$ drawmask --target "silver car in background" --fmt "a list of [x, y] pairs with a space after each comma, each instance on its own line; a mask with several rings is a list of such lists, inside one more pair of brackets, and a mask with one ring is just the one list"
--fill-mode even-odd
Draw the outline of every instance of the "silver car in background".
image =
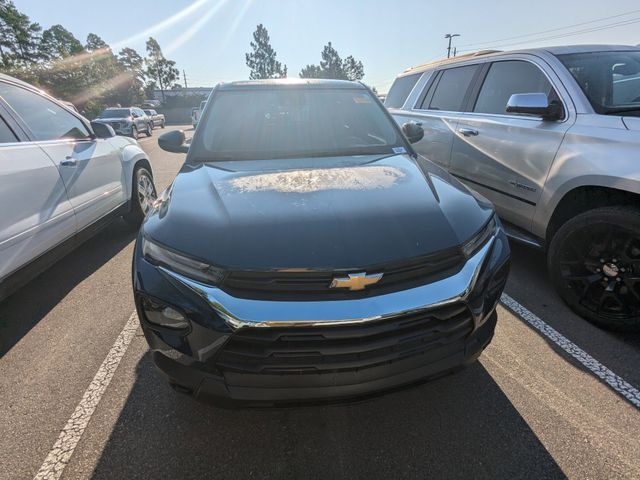
[[116, 134], [130, 136], [137, 140], [140, 133], [145, 133], [147, 137], [152, 136], [153, 125], [153, 121], [142, 109], [135, 107], [122, 108], [118, 107], [111, 107], [102, 111], [94, 121], [106, 124], [112, 127]]
[[413, 146], [416, 151], [445, 168], [464, 183], [492, 201], [511, 237], [546, 250], [550, 275], [560, 295], [574, 311], [600, 326], [621, 330], [640, 330], [640, 48], [627, 46], [583, 45], [504, 52], [481, 52], [408, 69], [397, 77], [384, 103], [398, 123], [419, 122], [426, 131], [423, 140]]
[[130, 224], [139, 225], [156, 197], [151, 168], [146, 155], [135, 140], [115, 135], [111, 127], [97, 122], [90, 122], [61, 103], [29, 85], [13, 78], [0, 74], [0, 278], [0, 301], [113, 219], [123, 216]]

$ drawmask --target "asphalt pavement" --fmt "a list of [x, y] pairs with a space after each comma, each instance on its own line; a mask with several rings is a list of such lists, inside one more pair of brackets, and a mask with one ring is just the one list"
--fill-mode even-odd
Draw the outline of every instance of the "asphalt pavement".
[[[511, 274], [506, 289], [505, 306], [498, 306], [498, 324], [494, 340], [477, 363], [460, 372], [423, 385], [351, 404], [289, 408], [230, 410], [203, 404], [174, 392], [154, 370], [142, 332], [136, 326], [123, 344], [123, 330], [134, 321], [130, 274], [135, 233], [123, 221], [117, 221], [0, 304], [0, 478], [76, 478], [466, 478], [511, 479], [517, 478], [640, 479], [640, 353], [640, 334], [616, 334], [600, 330], [576, 316], [561, 302], [548, 281], [543, 253], [514, 244]], [[157, 145], [157, 128], [153, 137], [139, 141], [149, 155], [159, 191], [170, 184], [185, 156], [163, 152]], [[47, 462], [60, 457], [60, 438], [67, 456], [50, 469]], [[79, 428], [70, 418], [86, 420]]]

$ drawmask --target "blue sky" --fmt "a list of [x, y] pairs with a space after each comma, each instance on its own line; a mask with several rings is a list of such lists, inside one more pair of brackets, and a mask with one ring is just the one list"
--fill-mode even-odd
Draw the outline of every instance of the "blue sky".
[[[244, 55], [248, 51], [252, 33], [258, 23], [263, 23], [268, 29], [279, 60], [288, 66], [290, 76], [296, 76], [302, 67], [310, 63], [319, 63], [322, 46], [331, 41], [342, 57], [352, 54], [364, 63], [366, 83], [376, 86], [380, 92], [386, 91], [397, 73], [412, 65], [423, 63], [446, 55], [444, 33], [461, 33], [455, 42], [460, 50], [497, 46], [508, 49], [560, 44], [603, 43], [640, 44], [640, 2], [636, 0], [583, 0], [579, 1], [541, 0], [532, 1], [446, 0], [321, 0], [140, 0], [136, 1], [46, 0], [13, 0], [17, 7], [45, 28], [60, 23], [84, 42], [88, 33], [96, 33], [115, 47], [130, 46], [144, 54], [144, 41], [151, 34], [158, 40], [166, 55], [186, 71], [189, 86], [211, 86], [218, 82], [248, 78]], [[564, 29], [559, 28], [634, 11], [630, 14]], [[638, 21], [613, 28], [599, 29], [611, 23]], [[560, 35], [586, 29], [592, 31], [570, 36]], [[554, 31], [532, 36], [523, 35], [550, 30]]]

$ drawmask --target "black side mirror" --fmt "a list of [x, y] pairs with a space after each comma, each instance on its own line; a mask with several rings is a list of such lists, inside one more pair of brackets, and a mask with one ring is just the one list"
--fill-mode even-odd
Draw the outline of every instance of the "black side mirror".
[[97, 138], [111, 138], [117, 135], [111, 126], [100, 122], [92, 121], [91, 123], [91, 127], [94, 133]]
[[185, 136], [184, 131], [180, 130], [174, 130], [163, 134], [158, 138], [158, 143], [161, 148], [166, 151], [174, 153], [188, 153], [189, 147], [185, 142]]
[[529, 114], [539, 116], [546, 120], [558, 120], [562, 115], [562, 110], [561, 105], [557, 102], [549, 102], [547, 95], [544, 93], [525, 93], [523, 94], [515, 94], [511, 95], [506, 108], [506, 112], [511, 113]]
[[421, 140], [424, 136], [424, 130], [420, 123], [414, 122], [408, 122], [403, 124], [401, 128], [403, 133], [411, 144], [415, 143]]

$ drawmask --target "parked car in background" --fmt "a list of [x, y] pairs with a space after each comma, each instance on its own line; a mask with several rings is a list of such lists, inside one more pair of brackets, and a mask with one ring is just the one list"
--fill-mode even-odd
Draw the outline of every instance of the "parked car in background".
[[145, 133], [148, 137], [152, 135], [153, 128], [151, 119], [147, 115], [142, 109], [135, 107], [127, 108], [108, 108], [101, 112], [94, 121], [106, 124], [112, 127], [116, 134], [125, 135], [137, 139], [140, 133]]
[[103, 227], [111, 220], [123, 216], [130, 224], [139, 225], [156, 197], [151, 168], [146, 155], [134, 140], [115, 136], [112, 127], [100, 122], [90, 122], [40, 91], [23, 82], [0, 74], [0, 203], [2, 210], [0, 217], [0, 300]]
[[199, 107], [200, 108], [193, 108], [192, 111], [192, 125], [195, 129], [196, 128], [199, 122], [202, 112], [203, 112], [207, 102], [206, 101], [202, 101]]
[[[430, 162], [416, 155], [402, 132], [367, 87], [359, 83], [334, 80], [287, 80], [233, 82], [216, 86], [189, 147], [182, 131], [167, 132], [159, 138], [160, 147], [172, 152], [188, 152], [184, 166], [142, 226], [135, 250], [133, 279], [136, 307], [156, 364], [179, 390], [203, 397], [260, 404], [358, 396], [416, 382], [475, 361], [492, 338], [496, 320], [495, 308], [508, 275], [509, 245], [491, 204]], [[412, 123], [403, 129], [408, 138], [416, 142], [424, 132]]]
[[145, 114], [148, 116], [152, 123], [152, 127], [158, 126], [161, 128], [165, 128], [165, 118], [164, 114], [157, 113], [157, 111], [153, 109], [144, 109]]
[[638, 160], [640, 149], [640, 48], [624, 46], [582, 45], [507, 52], [483, 52], [411, 68], [399, 75], [388, 93], [385, 104], [398, 123], [419, 122], [425, 130], [424, 139], [415, 145], [415, 149], [488, 198], [494, 203], [509, 235], [527, 244], [546, 250], [550, 275], [560, 295], [574, 311], [600, 326], [621, 330], [640, 330], [640, 170]]

